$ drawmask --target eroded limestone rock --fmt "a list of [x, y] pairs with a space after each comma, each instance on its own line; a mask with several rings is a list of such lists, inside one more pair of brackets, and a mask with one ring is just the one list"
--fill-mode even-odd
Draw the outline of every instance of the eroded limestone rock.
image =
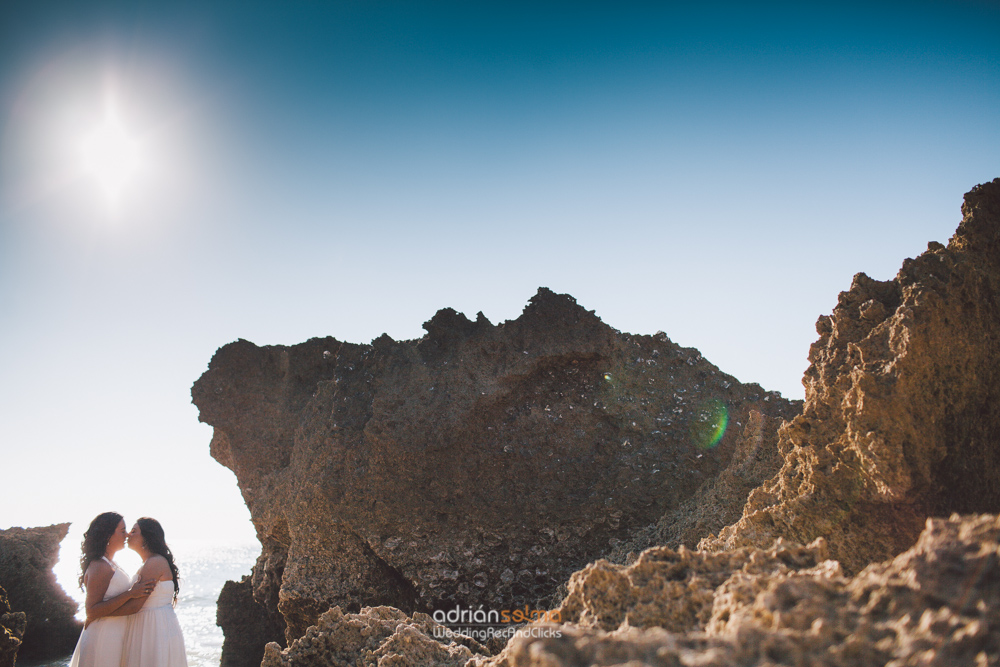
[[928, 519], [916, 545], [890, 561], [871, 565], [854, 577], [846, 576], [837, 561], [827, 559], [827, 545], [820, 539], [807, 546], [779, 541], [768, 549], [745, 547], [726, 553], [655, 548], [645, 551], [630, 567], [600, 561], [573, 575], [562, 607], [563, 624], [522, 628], [531, 631], [515, 637], [499, 655], [491, 657], [475, 641], [441, 638], [432, 619], [420, 613], [410, 617], [392, 608], [366, 608], [359, 614], [344, 614], [337, 608], [323, 614], [316, 625], [286, 650], [269, 644], [262, 667], [411, 665], [425, 667], [569, 667], [607, 666], [654, 667], [769, 667], [809, 665], [836, 667], [923, 665], [984, 667], [1000, 665], [1000, 517], [993, 515], [952, 516], [948, 519]]
[[268, 644], [260, 667], [421, 667], [433, 665], [439, 667], [464, 667], [476, 654], [488, 655], [486, 649], [473, 640], [443, 641], [435, 638], [435, 629], [440, 631], [442, 627], [426, 614], [415, 613], [412, 618], [397, 609], [386, 607], [365, 608], [356, 614], [343, 614], [338, 606], [321, 615], [316, 624], [308, 629], [307, 633], [283, 650], [275, 643]]
[[629, 567], [598, 562], [574, 576], [564, 609], [575, 612], [576, 623], [559, 626], [560, 637], [513, 639], [499, 657], [470, 661], [470, 665], [497, 667], [671, 666], [694, 665], [707, 667], [803, 665], [856, 666], [909, 665], [986, 667], [1000, 663], [1000, 518], [995, 515], [953, 516], [949, 519], [929, 519], [915, 546], [890, 561], [869, 566], [855, 577], [845, 577], [837, 561], [822, 560], [826, 547], [820, 540], [806, 548], [786, 543], [764, 550], [744, 547], [729, 553], [690, 552], [651, 548]]
[[39, 660], [72, 654], [83, 625], [75, 619], [77, 604], [59, 585], [52, 569], [58, 560], [60, 544], [67, 534], [70, 524], [64, 523], [45, 527], [27, 528], [15, 527], [0, 531], [0, 586], [6, 590], [11, 610], [25, 613], [25, 625], [23, 639], [17, 654], [23, 660]]
[[[762, 409], [767, 400], [748, 405], [739, 426], [712, 456], [728, 453], [698, 489], [671, 498], [654, 526], [637, 510], [627, 542], [610, 542], [610, 554], [630, 565], [596, 561], [570, 577], [553, 637], [516, 637], [498, 656], [468, 655], [465, 667], [566, 667], [580, 665], [977, 665], [1000, 665], [1000, 490], [998, 395], [1000, 370], [1000, 178], [967, 194], [961, 225], [947, 247], [932, 242], [924, 255], [906, 262], [895, 280], [876, 283], [860, 273], [831, 316], [820, 318], [806, 376], [807, 398], [804, 413], [778, 430], [778, 456], [767, 444], [782, 413]], [[466, 654], [393, 609], [346, 616], [337, 609], [310, 631], [311, 641], [268, 650], [269, 665], [288, 664], [294, 648], [297, 664], [310, 664], [316, 644], [345, 664], [459, 664]], [[334, 424], [357, 418], [370, 442], [379, 443], [385, 427], [368, 428], [379, 402], [336, 393], [294, 426], [265, 419], [253, 428], [289, 437], [287, 465], [296, 470], [296, 458], [327, 409]], [[276, 575], [324, 540], [322, 529], [295, 552], [294, 531], [285, 528], [261, 531], [275, 545], [255, 570], [255, 591], [283, 603], [307, 584], [278, 585]], [[598, 423], [613, 424], [633, 445], [668, 413], [649, 419], [642, 402], [602, 399]], [[512, 374], [562, 415], [577, 389], [586, 397], [595, 385], [554, 384], [544, 378], [560, 377], [551, 362]], [[737, 522], [700, 543], [700, 551], [656, 546], [636, 557], [634, 552], [649, 543], [691, 544], [705, 528], [733, 515], [734, 500], [759, 481]], [[246, 476], [256, 470], [228, 432], [216, 425], [215, 456]], [[460, 360], [470, 349], [455, 343], [481, 336], [488, 326], [438, 315]], [[462, 376], [452, 368], [433, 377], [454, 394], [441, 402], [443, 423], [451, 428], [450, 399], [476, 393], [454, 390]], [[624, 376], [604, 369], [614, 357], [576, 353], [566, 356], [582, 372]], [[609, 493], [628, 484], [613, 456], [589, 459], [609, 468]], [[272, 392], [273, 400], [252, 408], [264, 415], [281, 415], [280, 401], [299, 400], [294, 392]], [[544, 470], [511, 467], [504, 470], [517, 483], [545, 481]], [[272, 499], [285, 498], [271, 471], [257, 476]], [[470, 495], [463, 473], [445, 465], [442, 477]], [[641, 396], [643, 374], [632, 373], [625, 396]], [[472, 373], [472, 387], [487, 397], [497, 388]], [[341, 472], [374, 459], [357, 455], [334, 467]], [[369, 372], [363, 380], [378, 395], [384, 376]], [[570, 515], [544, 514], [556, 534]], [[267, 359], [289, 373], [296, 363], [287, 356]], [[413, 471], [396, 466], [404, 487], [413, 489]], [[425, 341], [441, 339], [443, 329], [431, 320]], [[356, 633], [377, 625], [370, 642], [350, 639]], [[927, 517], [984, 510], [995, 512], [947, 519]], [[417, 535], [437, 547], [441, 534], [425, 530]], [[440, 599], [412, 584], [417, 600]], [[646, 359], [653, 358], [644, 339], [633, 337]], [[600, 327], [578, 327], [586, 337], [602, 334]], [[393, 553], [403, 542], [383, 541], [384, 553]], [[434, 433], [433, 426], [416, 421], [416, 433]], [[539, 442], [557, 442], [560, 425]], [[494, 542], [508, 530], [521, 534], [501, 521]], [[454, 361], [454, 352], [425, 360]], [[395, 365], [417, 375], [419, 365]], [[573, 450], [555, 449], [570, 463]], [[414, 568], [392, 568], [407, 578]], [[603, 453], [601, 440], [587, 452]], [[380, 495], [363, 498], [377, 507]], [[766, 479], [780, 461], [780, 473]]]
[[0, 667], [14, 667], [18, 650], [25, 632], [26, 618], [24, 612], [13, 612], [9, 604], [6, 592], [0, 585]]
[[277, 642], [284, 646], [284, 622], [280, 614], [261, 605], [254, 599], [251, 579], [248, 575], [239, 582], [227, 581], [223, 587], [217, 603], [217, 625], [225, 630], [220, 667], [258, 667], [265, 645], [271, 642]]
[[832, 315], [818, 318], [819, 340], [810, 348], [810, 365], [805, 374], [806, 398], [803, 413], [780, 429], [778, 447], [784, 461], [780, 474], [752, 492], [740, 520], [700, 546], [705, 549], [732, 549], [745, 545], [767, 546], [778, 536], [804, 543], [825, 536], [832, 554], [851, 573], [870, 563], [890, 558], [913, 544], [927, 516], [1000, 511], [1000, 248], [1000, 178], [969, 191], [962, 207], [963, 219], [947, 247], [932, 242], [918, 258], [905, 260], [895, 280], [880, 282], [858, 273], [849, 291], [842, 293]]
[[[704, 538], [737, 521], [741, 516], [750, 492], [777, 474], [783, 462], [777, 448], [777, 431], [785, 421], [779, 416], [770, 416], [752, 409], [734, 444], [734, 452], [727, 467], [715, 477], [707, 481], [690, 497], [660, 518], [656, 523], [637, 529], [629, 538], [612, 549], [607, 560], [619, 563], [631, 563], [638, 553], [652, 546], [667, 546], [673, 548], [685, 545], [692, 549]], [[560, 599], [566, 594], [562, 589]]]
[[716, 627], [727, 622], [733, 612], [725, 603], [744, 600], [765, 582], [799, 571], [820, 567], [825, 574], [841, 574], [836, 561], [828, 561], [826, 544], [821, 538], [806, 547], [780, 540], [767, 550], [743, 548], [728, 552], [693, 552], [682, 547], [676, 551], [666, 547], [656, 547], [643, 552], [632, 565], [625, 567], [600, 560], [574, 574], [569, 583], [569, 593], [558, 609], [563, 623], [609, 631], [625, 626], [643, 628], [659, 627], [674, 633], [682, 633]]
[[[298, 638], [331, 606], [355, 613], [365, 606], [390, 605], [408, 612], [481, 605], [498, 609], [540, 605], [570, 574], [676, 509], [729, 466], [737, 452], [746, 489], [778, 468], [773, 426], [798, 414], [799, 405], [723, 374], [693, 350], [679, 347], [664, 336], [622, 335], [568, 297], [541, 289], [518, 319], [494, 326], [481, 315], [474, 322], [446, 308], [425, 324], [425, 338], [399, 342], [383, 336], [366, 346], [319, 338], [291, 347], [258, 347], [244, 340], [222, 347], [191, 391], [202, 420], [214, 426], [211, 455], [235, 472], [264, 548], [253, 573], [254, 598], [285, 617], [288, 641]], [[691, 544], [736, 519], [745, 501], [745, 491], [726, 496], [727, 507], [705, 512], [685, 525], [682, 537]]]

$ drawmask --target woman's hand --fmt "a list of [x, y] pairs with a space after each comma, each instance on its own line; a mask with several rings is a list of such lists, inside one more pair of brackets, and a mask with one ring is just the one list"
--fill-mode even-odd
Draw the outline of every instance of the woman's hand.
[[85, 578], [85, 582], [87, 589], [86, 608], [87, 618], [85, 627], [104, 617], [111, 616], [120, 616], [134, 613], [142, 607], [157, 583], [155, 579], [145, 579], [141, 578], [130, 586], [128, 590], [107, 600], [103, 599], [115, 570], [105, 561], [94, 561], [89, 565]]
[[132, 585], [128, 591], [128, 596], [133, 599], [145, 597], [149, 596], [158, 581], [151, 579], [140, 580], [132, 584]]

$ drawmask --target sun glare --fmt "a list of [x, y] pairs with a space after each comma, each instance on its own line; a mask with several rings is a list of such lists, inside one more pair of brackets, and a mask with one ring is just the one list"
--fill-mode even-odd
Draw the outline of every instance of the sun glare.
[[81, 146], [81, 154], [84, 168], [95, 180], [108, 200], [113, 204], [117, 204], [136, 175], [140, 164], [140, 155], [139, 144], [116, 113], [112, 110], [107, 112], [103, 123], [88, 134], [83, 140]]

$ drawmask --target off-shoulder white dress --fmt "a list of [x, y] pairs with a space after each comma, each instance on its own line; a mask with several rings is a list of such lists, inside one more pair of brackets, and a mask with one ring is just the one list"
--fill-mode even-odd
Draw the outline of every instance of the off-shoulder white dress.
[[121, 661], [121, 667], [187, 667], [186, 653], [181, 629], [172, 605], [174, 588], [174, 581], [159, 581], [139, 612], [127, 617], [127, 624]]
[[[81, 634], [71, 660], [70, 667], [119, 667], [126, 630], [127, 618], [122, 616], [107, 616], [95, 620], [86, 627]], [[101, 557], [113, 567], [114, 572], [104, 596], [105, 601], [129, 590], [131, 583], [129, 576], [117, 564], [105, 557]]]

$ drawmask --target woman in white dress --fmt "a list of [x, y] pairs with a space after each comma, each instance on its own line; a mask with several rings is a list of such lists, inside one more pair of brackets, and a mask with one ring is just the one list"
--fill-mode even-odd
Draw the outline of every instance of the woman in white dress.
[[126, 629], [126, 617], [113, 615], [132, 601], [143, 602], [155, 586], [155, 581], [132, 580], [113, 560], [114, 555], [124, 547], [126, 538], [125, 524], [121, 515], [108, 511], [95, 518], [84, 535], [82, 546], [80, 586], [86, 590], [86, 605], [87, 620], [71, 660], [70, 667], [119, 667]]
[[151, 594], [135, 614], [128, 616], [121, 665], [125, 667], [187, 667], [186, 653], [181, 629], [173, 608], [179, 588], [178, 571], [171, 552], [166, 544], [163, 529], [156, 520], [146, 517], [138, 519], [128, 535], [128, 546], [142, 558], [143, 564], [135, 576], [136, 581], [150, 579], [157, 581]]

